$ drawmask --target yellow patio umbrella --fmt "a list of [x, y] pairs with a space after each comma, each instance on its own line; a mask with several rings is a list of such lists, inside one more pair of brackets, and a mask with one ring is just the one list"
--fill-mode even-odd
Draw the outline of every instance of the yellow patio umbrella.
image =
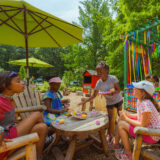
[[[53, 67], [53, 66], [47, 63], [33, 57], [28, 59], [29, 63], [29, 66], [32, 67], [44, 67], [48, 68]], [[21, 60], [16, 60], [10, 61], [7, 63], [15, 65], [26, 66], [26, 59], [19, 59]]]
[[28, 54], [28, 47], [58, 47], [58, 48], [62, 47], [76, 43], [82, 42], [82, 33], [83, 29], [54, 16], [37, 8], [22, 0], [0, 0], [0, 44], [14, 45], [17, 46], [25, 47], [26, 49], [26, 61], [27, 71], [28, 83], [29, 81], [29, 75]]

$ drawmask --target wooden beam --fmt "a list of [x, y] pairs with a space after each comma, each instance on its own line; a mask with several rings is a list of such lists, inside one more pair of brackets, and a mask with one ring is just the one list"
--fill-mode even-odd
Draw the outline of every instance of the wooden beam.
[[160, 158], [160, 157], [159, 157], [156, 155], [150, 152], [144, 150], [144, 151], [141, 152], [142, 157], [148, 160], [159, 160]]
[[148, 47], [152, 47], [150, 44], [146, 43], [146, 44], [140, 41], [138, 42], [139, 41], [132, 38], [128, 37], [130, 38], [127, 39], [137, 43], [138, 45], [138, 43]]
[[139, 160], [141, 150], [142, 140], [142, 135], [136, 135], [134, 147], [132, 156], [132, 160]]
[[144, 127], [135, 127], [134, 132], [136, 134], [146, 135], [155, 136], [160, 136], [160, 129], [152, 129]]
[[[158, 25], [160, 25], [160, 20], [157, 20], [156, 22], [152, 24], [147, 26], [144, 28], [139, 29], [138, 32], [139, 33], [150, 29], [157, 26]], [[134, 33], [132, 32], [133, 33], [129, 33], [128, 37], [134, 36]]]
[[14, 140], [11, 142], [7, 142], [6, 144], [6, 148], [1, 146], [0, 147], [0, 153], [5, 152], [9, 150], [13, 150], [17, 148], [25, 146], [25, 145], [34, 143], [39, 141], [39, 137], [38, 137], [37, 133], [33, 133], [31, 134], [27, 134], [29, 135], [19, 137], [11, 140]]

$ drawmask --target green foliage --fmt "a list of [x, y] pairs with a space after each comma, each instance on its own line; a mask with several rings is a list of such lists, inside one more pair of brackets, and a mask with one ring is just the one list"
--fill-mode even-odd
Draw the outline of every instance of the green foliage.
[[67, 87], [70, 85], [70, 81], [73, 81], [74, 80], [73, 73], [72, 71], [65, 71], [62, 79], [64, 83]]
[[63, 90], [66, 86], [67, 85], [63, 82], [62, 82], [59, 90]]
[[77, 86], [71, 86], [73, 87], [69, 87], [68, 90], [72, 92], [78, 91], [82, 91], [83, 89], [83, 87]]
[[[61, 85], [61, 89], [65, 87], [62, 86], [69, 86], [70, 81], [74, 81], [74, 80], [82, 82], [82, 75], [85, 70], [90, 69], [95, 70], [96, 63], [101, 60], [105, 60], [109, 64], [110, 68], [110, 73], [118, 77], [122, 89], [123, 87], [124, 60], [123, 53], [124, 55], [123, 46], [124, 41], [120, 39], [120, 35], [125, 35], [129, 33], [127, 31], [131, 30], [136, 29], [137, 26], [141, 26], [149, 21], [151, 21], [153, 17], [158, 17], [160, 20], [160, 1], [156, 0], [84, 0], [80, 2], [79, 11], [80, 15], [79, 18], [79, 25], [84, 28], [83, 37], [83, 43], [62, 48], [29, 48], [29, 57], [34, 57], [46, 62], [54, 66], [54, 68], [36, 68], [30, 67], [30, 75], [32, 75], [36, 78], [41, 76], [47, 80], [52, 77], [55, 76], [63, 77], [64, 82], [65, 83]], [[24, 48], [4, 45], [0, 45], [0, 60], [1, 68], [7, 71], [11, 71], [13, 70], [17, 72], [19, 71], [19, 66], [16, 66], [6, 63], [12, 60], [22, 59], [26, 57]], [[159, 70], [160, 66], [160, 57], [154, 56], [152, 61], [153, 69], [153, 73], [160, 76]], [[77, 22], [72, 22], [75, 24]]]
[[25, 80], [27, 76], [25, 67], [23, 66], [21, 66], [19, 72], [20, 78], [23, 80]]
[[0, 67], [0, 72], [4, 72], [5, 70], [4, 69]]
[[44, 81], [42, 87], [41, 85], [37, 85], [37, 88], [35, 88], [43, 92], [47, 91], [49, 89], [49, 85], [47, 81]]

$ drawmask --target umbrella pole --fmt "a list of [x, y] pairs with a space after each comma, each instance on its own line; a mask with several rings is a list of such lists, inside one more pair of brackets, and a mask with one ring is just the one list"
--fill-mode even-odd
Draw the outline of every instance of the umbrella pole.
[[26, 59], [27, 73], [27, 86], [29, 86], [29, 69], [28, 56], [28, 40], [27, 27], [26, 13], [26, 8], [24, 5], [24, 24], [25, 36], [24, 34], [25, 38], [25, 42], [26, 54]]

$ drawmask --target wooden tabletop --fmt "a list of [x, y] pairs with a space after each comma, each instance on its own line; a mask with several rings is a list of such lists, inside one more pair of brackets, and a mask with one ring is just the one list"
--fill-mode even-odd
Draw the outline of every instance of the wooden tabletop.
[[[104, 115], [106, 114], [98, 113], [96, 117], [91, 117], [90, 112], [87, 112], [88, 116], [87, 118], [82, 120], [83, 119], [78, 119], [72, 116], [70, 117], [68, 117], [64, 115], [58, 117], [58, 119], [64, 119], [64, 124], [56, 124], [55, 120], [52, 124], [53, 127], [58, 130], [68, 132], [81, 132], [92, 131], [97, 130], [107, 125], [108, 123], [108, 116]], [[100, 122], [100, 123], [98, 126], [96, 123], [97, 120], [101, 121]]]

